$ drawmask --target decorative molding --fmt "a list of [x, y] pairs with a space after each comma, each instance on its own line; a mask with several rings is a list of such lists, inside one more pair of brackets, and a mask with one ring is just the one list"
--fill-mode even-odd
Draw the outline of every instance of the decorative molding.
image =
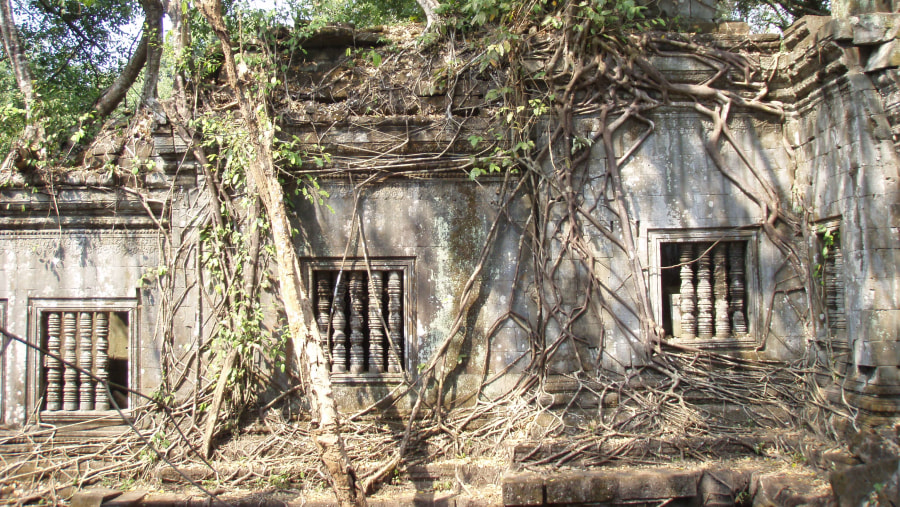
[[100, 256], [131, 257], [139, 255], [154, 256], [159, 254], [159, 238], [157, 232], [137, 231], [102, 231], [86, 229], [70, 229], [60, 232], [56, 230], [38, 231], [13, 231], [0, 229], [0, 242], [5, 250], [17, 254], [42, 257], [52, 256], [61, 251], [72, 251], [89, 248]]

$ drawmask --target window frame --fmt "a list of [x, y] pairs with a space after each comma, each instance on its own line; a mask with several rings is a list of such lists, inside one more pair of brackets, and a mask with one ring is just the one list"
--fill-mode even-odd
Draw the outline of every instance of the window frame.
[[395, 373], [386, 372], [376, 373], [334, 373], [329, 371], [333, 384], [356, 384], [401, 383], [407, 378], [414, 378], [416, 373], [417, 349], [415, 335], [416, 284], [415, 275], [415, 259], [407, 257], [370, 258], [367, 264], [365, 259], [318, 258], [304, 259], [300, 262], [303, 267], [304, 285], [307, 289], [311, 302], [315, 301], [315, 281], [314, 272], [319, 271], [371, 271], [398, 271], [402, 272], [403, 293], [404, 355], [402, 367], [403, 371]]
[[747, 334], [742, 336], [731, 336], [727, 338], [690, 338], [667, 336], [668, 340], [701, 348], [718, 349], [748, 349], [757, 347], [760, 342], [758, 334], [761, 327], [760, 317], [759, 248], [759, 229], [680, 229], [678, 230], [648, 230], [651, 302], [654, 317], [660, 326], [663, 322], [663, 305], [667, 304], [663, 297], [662, 258], [662, 248], [664, 244], [677, 243], [710, 243], [718, 241], [727, 242], [742, 241], [746, 242], [744, 265], [745, 299], [744, 311], [748, 329]]
[[[28, 304], [28, 342], [41, 348], [43, 340], [43, 313], [48, 312], [103, 312], [124, 313], [128, 315], [127, 329], [129, 334], [128, 341], [128, 407], [120, 409], [128, 417], [140, 399], [133, 393], [140, 384], [140, 352], [139, 320], [140, 304], [138, 298], [30, 298]], [[28, 347], [26, 354], [26, 399], [27, 419], [53, 423], [76, 423], [81, 421], [106, 418], [110, 419], [109, 424], [118, 424], [122, 422], [116, 409], [111, 406], [109, 410], [71, 411], [48, 411], [41, 408], [43, 392], [46, 387], [42, 378], [43, 354], [34, 347]]]

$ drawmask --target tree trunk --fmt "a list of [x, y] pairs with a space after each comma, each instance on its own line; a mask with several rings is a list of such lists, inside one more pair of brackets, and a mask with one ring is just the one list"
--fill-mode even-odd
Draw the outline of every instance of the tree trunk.
[[34, 97], [32, 79], [27, 60], [21, 45], [11, 6], [10, 0], [0, 0], [0, 31], [4, 49], [10, 60], [18, 88], [24, 97], [26, 109], [26, 120], [29, 124], [32, 120]]
[[161, 0], [141, 0], [140, 2], [145, 14], [144, 38], [148, 39], [146, 68], [141, 96], [141, 104], [156, 109], [157, 93], [157, 87], [159, 75], [159, 68], [163, 50], [162, 29], [162, 20], [164, 12]]
[[257, 188], [270, 220], [279, 274], [281, 295], [298, 358], [308, 374], [312, 393], [311, 399], [318, 425], [312, 432], [322, 461], [329, 473], [332, 487], [341, 505], [365, 505], [365, 498], [358, 489], [353, 468], [345, 450], [340, 431], [340, 422], [333, 396], [327, 363], [321, 348], [312, 305], [302, 286], [299, 267], [291, 236], [291, 229], [284, 203], [285, 197], [275, 171], [272, 150], [274, 130], [269, 124], [261, 127], [257, 112], [260, 100], [251, 98], [251, 92], [240, 80], [231, 47], [231, 40], [224, 21], [221, 0], [201, 0], [196, 4], [220, 41], [224, 55], [224, 64], [228, 81], [239, 104], [243, 120], [256, 153], [254, 161], [246, 168], [248, 181]]
[[417, 2], [424, 12], [426, 16], [427, 23], [426, 26], [426, 31], [427, 31], [440, 25], [440, 16], [436, 13], [441, 4], [436, 0], [417, 0]]
[[96, 101], [93, 108], [95, 112], [96, 116], [95, 120], [103, 118], [107, 116], [119, 105], [126, 95], [128, 90], [133, 84], [144, 67], [147, 57], [147, 50], [149, 39], [146, 29], [139, 44], [125, 68], [115, 80], [103, 93]]

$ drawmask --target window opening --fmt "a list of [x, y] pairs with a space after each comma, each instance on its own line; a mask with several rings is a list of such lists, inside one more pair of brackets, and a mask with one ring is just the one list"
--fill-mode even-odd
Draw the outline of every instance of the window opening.
[[318, 324], [323, 341], [322, 347], [330, 364], [331, 372], [336, 374], [399, 373], [404, 370], [405, 358], [404, 301], [403, 270], [371, 270], [371, 279], [367, 270], [313, 270]]
[[821, 282], [824, 288], [826, 312], [829, 329], [835, 332], [846, 331], [845, 296], [845, 289], [843, 279], [844, 264], [839, 232], [835, 231], [826, 231], [819, 235], [822, 255], [821, 270]]
[[661, 244], [663, 326], [667, 335], [687, 339], [701, 339], [724, 338], [746, 335], [748, 331], [746, 311], [747, 296], [746, 263], [747, 241], [722, 241], [718, 242], [669, 242]]
[[[103, 381], [109, 382], [112, 395], [118, 407], [122, 410], [128, 406], [129, 351], [128, 312], [83, 311], [42, 311], [41, 316], [42, 346], [52, 354], [62, 358], [64, 362], [48, 355], [42, 356], [41, 383], [44, 388], [42, 409], [49, 412], [107, 411], [113, 409]], [[89, 371], [101, 381], [96, 381], [82, 370]]]

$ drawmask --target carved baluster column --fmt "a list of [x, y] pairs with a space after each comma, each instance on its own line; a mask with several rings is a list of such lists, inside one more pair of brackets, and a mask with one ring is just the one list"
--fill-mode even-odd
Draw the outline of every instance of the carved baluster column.
[[839, 330], [846, 329], [846, 320], [844, 310], [844, 287], [842, 282], [843, 270], [843, 256], [839, 244], [835, 243], [832, 247], [829, 253], [830, 257], [826, 258], [825, 262], [823, 278], [824, 278], [826, 298], [826, 306], [828, 314], [830, 327], [835, 330]]
[[365, 336], [363, 331], [365, 304], [363, 299], [365, 294], [365, 284], [362, 273], [358, 271], [354, 271], [351, 276], [349, 289], [350, 293], [351, 314], [350, 321], [351, 332], [350, 339], [350, 373], [355, 374], [363, 373], [365, 369], [365, 351], [364, 346]]
[[388, 301], [388, 330], [390, 338], [388, 357], [388, 371], [392, 373], [397, 373], [403, 371], [401, 366], [403, 346], [402, 287], [401, 277], [399, 271], [390, 271], [388, 275], [387, 287]]
[[106, 387], [105, 387], [109, 377], [108, 364], [108, 352], [109, 344], [108, 340], [109, 332], [109, 314], [106, 312], [99, 312], [95, 314], [96, 336], [95, 373], [99, 380], [96, 385], [94, 390], [95, 410], [109, 410], [110, 405]]
[[695, 250], [693, 244], [689, 243], [682, 243], [680, 246], [680, 252], [679, 263], [681, 264], [680, 273], [681, 282], [680, 293], [681, 333], [681, 337], [686, 338], [694, 338], [696, 335], [696, 293], [693, 279], [694, 275], [693, 266], [694, 255]]
[[[47, 370], [47, 410], [52, 411], [57, 411], [61, 409], [62, 395], [62, 391], [63, 369], [62, 364], [59, 360], [46, 355], [45, 362]], [[60, 338], [61, 326], [60, 312], [53, 312], [48, 314], [47, 331], [47, 348], [49, 352], [57, 357], [61, 356], [61, 342]]]
[[383, 272], [379, 271], [370, 272], [368, 308], [369, 340], [369, 372], [383, 372], [385, 368], [385, 352], [384, 345], [385, 337], [383, 323], [382, 298], [384, 287], [383, 276]]
[[93, 353], [92, 349], [93, 321], [92, 314], [87, 312], [80, 313], [80, 322], [79, 329], [80, 341], [79, 345], [80, 351], [79, 367], [81, 368], [80, 377], [80, 400], [79, 409], [83, 411], [93, 410], [94, 406], [94, 385], [91, 377], [87, 372], [91, 370], [92, 366]]
[[333, 304], [332, 324], [333, 328], [332, 341], [333, 345], [332, 354], [332, 373], [346, 373], [348, 369], [347, 353], [346, 318], [345, 298], [347, 285], [344, 277], [345, 273], [339, 273], [336, 278], [337, 287]]
[[[711, 280], [710, 263], [710, 257], [707, 251], [697, 262], [697, 331], [699, 338], [712, 338], [714, 329], [713, 320], [713, 298]], [[699, 253], [703, 252], [708, 248], [708, 244], [701, 244], [698, 247]]]
[[78, 371], [72, 365], [76, 364], [77, 360], [76, 351], [76, 314], [72, 312], [65, 312], [63, 318], [63, 339], [65, 352], [63, 358], [68, 363], [64, 367], [63, 409], [67, 411], [76, 411], [78, 408], [78, 386], [77, 384], [79, 377]]
[[330, 294], [331, 296], [331, 285], [330, 274], [327, 272], [316, 272], [317, 308], [317, 322], [320, 334], [320, 345], [327, 363], [331, 365], [331, 351], [329, 345], [329, 336], [331, 319], [329, 314], [331, 307]]
[[734, 334], [739, 335], [746, 334], [748, 330], [744, 312], [745, 288], [745, 276], [743, 242], [732, 242], [729, 246], [728, 257], [729, 255], [730, 295], [730, 309], [732, 317], [732, 327]]
[[731, 334], [731, 330], [729, 308], [728, 278], [726, 260], [726, 244], [719, 244], [714, 248], [713, 255], [713, 287], [715, 310], [715, 336], [718, 338], [728, 338]]

